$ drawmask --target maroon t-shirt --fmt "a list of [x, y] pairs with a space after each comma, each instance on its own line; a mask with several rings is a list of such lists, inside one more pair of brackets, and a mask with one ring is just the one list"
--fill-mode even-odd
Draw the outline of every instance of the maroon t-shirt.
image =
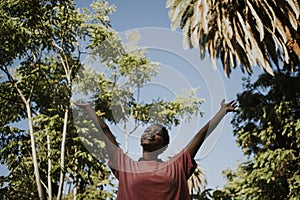
[[116, 152], [114, 160], [110, 162], [110, 166], [114, 174], [119, 181], [117, 200], [122, 200], [186, 200], [190, 199], [187, 183], [187, 179], [191, 176], [197, 166], [196, 162], [190, 156], [189, 152], [185, 149], [166, 162], [148, 161], [135, 161], [123, 153], [122, 149], [118, 148]]

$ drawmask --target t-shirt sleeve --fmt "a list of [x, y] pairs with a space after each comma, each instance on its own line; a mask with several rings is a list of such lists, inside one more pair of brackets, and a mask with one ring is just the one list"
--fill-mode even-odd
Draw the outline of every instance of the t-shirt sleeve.
[[119, 169], [118, 171], [120, 164], [121, 166], [120, 160], [122, 160], [124, 156], [124, 153], [120, 147], [118, 147], [114, 155], [114, 158], [109, 160], [108, 163], [108, 165], [116, 178], [118, 179], [119, 177]]
[[119, 146], [116, 151], [113, 159], [108, 161], [108, 165], [117, 179], [119, 179], [120, 172], [125, 172], [130, 169], [130, 166], [132, 166], [133, 161], [128, 155], [127, 156]]
[[194, 158], [191, 157], [189, 152], [186, 148], [184, 149], [176, 155], [173, 159], [175, 159], [178, 165], [182, 168], [187, 179], [191, 176], [197, 167], [197, 163], [195, 162]]

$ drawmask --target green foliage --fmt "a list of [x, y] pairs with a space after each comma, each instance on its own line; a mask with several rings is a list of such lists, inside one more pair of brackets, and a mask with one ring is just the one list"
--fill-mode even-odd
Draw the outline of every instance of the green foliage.
[[[92, 43], [98, 46], [91, 46], [92, 54], [87, 57], [87, 64], [92, 66], [96, 65], [94, 69], [90, 67], [83, 68], [78, 74], [77, 80], [75, 83], [75, 91], [91, 97], [95, 100], [95, 106], [96, 110], [100, 111], [101, 115], [113, 123], [125, 122], [132, 119], [139, 123], [160, 123], [167, 126], [178, 125], [182, 119], [190, 119], [192, 115], [196, 114], [200, 115], [204, 114], [200, 110], [200, 106], [204, 100], [196, 97], [197, 90], [193, 89], [189, 91], [183, 91], [183, 94], [175, 97], [172, 101], [168, 102], [160, 99], [154, 99], [150, 102], [141, 102], [139, 98], [139, 94], [142, 87], [158, 74], [159, 64], [151, 62], [146, 55], [146, 49], [137, 46], [138, 39], [140, 36], [138, 32], [134, 31], [126, 34], [127, 38], [123, 42], [116, 32], [110, 30], [111, 36], [102, 41], [102, 39], [92, 37]], [[90, 26], [92, 32], [96, 32], [103, 27], [96, 26]], [[98, 73], [95, 69], [99, 68], [105, 72]], [[103, 66], [98, 67], [100, 61]]]
[[[119, 75], [117, 77], [114, 72], [118, 72], [119, 68], [118, 66], [115, 71], [114, 70], [111, 76], [103, 73], [100, 74], [91, 68], [87, 68], [78, 79], [79, 81], [76, 86], [78, 91], [81, 91], [85, 94], [90, 96], [94, 95], [95, 98], [96, 110], [101, 111], [102, 115], [112, 123], [118, 123], [121, 121], [126, 121], [130, 118], [142, 123], [159, 123], [164, 124], [167, 126], [178, 125], [182, 119], [189, 120], [194, 113], [200, 115], [204, 114], [200, 111], [200, 106], [204, 100], [196, 97], [196, 90], [184, 91], [182, 95], [176, 96], [173, 100], [168, 102], [160, 99], [154, 99], [150, 102], [140, 102], [138, 95], [134, 95], [134, 91], [142, 88], [146, 81], [132, 81], [132, 76], [134, 79], [135, 75], [131, 73], [132, 69], [128, 69], [125, 74], [115, 73]], [[154, 66], [151, 73], [151, 68], [147, 68], [147, 70], [140, 70], [137, 74], [145, 78], [149, 81], [156, 72], [157, 66]], [[128, 53], [123, 55], [127, 57]]]
[[234, 126], [234, 132], [237, 137], [237, 143], [242, 149], [245, 155], [249, 156], [249, 160], [240, 164], [236, 170], [228, 170], [224, 171], [227, 182], [223, 190], [214, 190], [213, 197], [218, 193], [224, 199], [297, 199], [300, 194], [299, 177], [300, 167], [299, 169], [300, 131], [299, 127], [300, 123], [300, 95], [299, 72], [279, 72], [274, 77], [263, 73], [253, 84], [249, 80], [245, 80], [245, 91], [238, 95], [240, 112], [235, 117], [232, 122]]
[[[1, 122], [0, 134], [1, 138], [1, 164], [5, 164], [9, 170], [9, 175], [1, 178], [1, 194], [8, 199], [34, 199], [41, 198], [38, 194], [33, 166], [34, 160], [31, 153], [33, 148], [37, 153], [37, 161], [40, 178], [39, 182], [43, 184], [42, 192], [49, 197], [50, 193], [53, 197], [58, 193], [59, 181], [61, 170], [65, 175], [65, 184], [71, 186], [76, 186], [79, 194], [85, 194], [87, 188], [92, 187], [97, 181], [97, 190], [102, 190], [102, 198], [114, 195], [108, 192], [103, 192], [104, 185], [110, 183], [109, 172], [105, 165], [94, 158], [86, 149], [80, 140], [72, 121], [72, 112], [68, 113], [68, 119], [63, 117], [67, 110], [71, 108], [71, 87], [73, 79], [81, 65], [81, 48], [85, 49], [84, 45], [79, 47], [79, 43], [89, 36], [84, 16], [75, 7], [73, 1], [12, 1], [8, 0], [0, 2], [1, 36], [1, 59], [0, 68], [3, 74], [0, 85], [0, 100], [2, 107], [0, 116]], [[62, 141], [65, 123], [67, 125], [66, 148], [64, 166], [62, 170], [60, 161]], [[108, 13], [104, 12], [105, 8], [106, 2], [99, 1], [98, 7], [102, 6], [103, 13], [97, 13], [107, 17], [103, 27], [107, 27]], [[36, 146], [32, 147], [31, 133], [29, 132], [30, 126], [29, 122], [33, 122], [33, 135]], [[28, 111], [25, 107], [27, 102], [32, 113], [32, 118], [28, 118]], [[97, 175], [91, 176], [92, 171], [97, 171]]]

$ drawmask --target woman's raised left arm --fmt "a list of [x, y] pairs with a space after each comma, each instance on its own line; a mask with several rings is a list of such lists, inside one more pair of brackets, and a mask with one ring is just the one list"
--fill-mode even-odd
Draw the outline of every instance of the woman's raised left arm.
[[205, 139], [217, 126], [223, 118], [228, 112], [232, 112], [237, 111], [236, 109], [237, 105], [235, 101], [233, 100], [226, 104], [224, 98], [221, 103], [221, 107], [214, 117], [204, 126], [198, 131], [198, 132], [192, 139], [188, 144], [186, 148], [187, 148], [190, 153], [190, 154], [193, 159], [203, 143]]

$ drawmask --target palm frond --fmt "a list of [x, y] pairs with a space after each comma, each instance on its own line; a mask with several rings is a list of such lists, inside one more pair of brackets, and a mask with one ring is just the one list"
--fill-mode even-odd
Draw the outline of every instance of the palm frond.
[[179, 1], [177, 0], [168, 0], [166, 4], [166, 8], [171, 7], [170, 11], [169, 12], [169, 17], [172, 23], [171, 24], [171, 29], [173, 30], [177, 28], [182, 20], [184, 14], [188, 14], [184, 11], [186, 11], [192, 1], [192, 0]]
[[200, 194], [200, 192], [205, 190], [206, 183], [205, 174], [204, 176], [204, 171], [198, 167], [197, 167], [191, 177], [187, 181], [190, 194]]
[[250, 9], [253, 16], [256, 22], [256, 24], [258, 31], [260, 35], [260, 41], [262, 41], [264, 37], [264, 29], [263, 25], [264, 26], [262, 21], [260, 17], [259, 17], [257, 13], [253, 7], [250, 1], [247, 1], [247, 4]]
[[299, 17], [300, 13], [300, 2], [297, 0], [264, 0], [260, 1], [254, 0], [237, 1], [229, 0], [185, 0], [181, 1], [177, 0], [168, 0], [167, 4], [171, 9], [169, 13], [173, 29], [179, 25], [183, 30], [185, 47], [195, 48], [199, 47], [201, 60], [208, 52], [212, 61], [212, 68], [216, 67], [216, 59], [220, 58], [226, 75], [230, 75], [231, 69], [239, 65], [243, 71], [245, 69], [250, 75], [252, 72], [252, 67], [259, 66], [269, 73], [273, 75], [274, 62], [278, 68], [278, 63], [288, 64], [291, 60], [294, 63], [299, 63], [296, 57], [291, 57], [286, 45], [288, 41], [295, 38], [299, 31], [300, 23]]

